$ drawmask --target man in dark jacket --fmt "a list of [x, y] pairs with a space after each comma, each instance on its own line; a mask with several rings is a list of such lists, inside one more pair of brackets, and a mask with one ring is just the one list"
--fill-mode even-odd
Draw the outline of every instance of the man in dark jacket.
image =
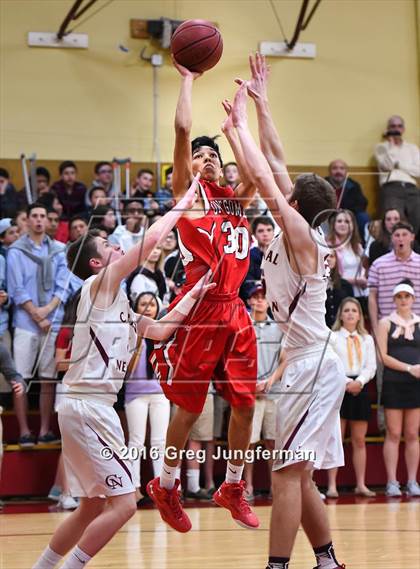
[[338, 159], [331, 162], [328, 167], [329, 175], [325, 179], [336, 189], [337, 199], [337, 208], [347, 209], [351, 211], [355, 214], [361, 238], [364, 239], [364, 231], [366, 223], [370, 222], [370, 218], [366, 210], [368, 202], [359, 183], [348, 176], [348, 166], [342, 159]]
[[0, 168], [0, 218], [13, 218], [16, 214], [18, 210], [25, 206], [26, 201], [24, 192], [18, 192], [10, 180], [9, 172], [5, 168]]
[[51, 190], [56, 194], [63, 207], [63, 219], [70, 220], [75, 214], [84, 214], [86, 207], [85, 200], [86, 190], [86, 186], [82, 183], [76, 180], [77, 174], [77, 168], [75, 163], [71, 161], [63, 161], [59, 167], [60, 179], [51, 186]]

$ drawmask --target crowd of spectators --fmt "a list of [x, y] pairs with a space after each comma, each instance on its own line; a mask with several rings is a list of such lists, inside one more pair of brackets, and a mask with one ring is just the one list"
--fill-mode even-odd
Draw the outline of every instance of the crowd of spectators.
[[[420, 173], [419, 148], [403, 140], [404, 120], [395, 115], [388, 120], [384, 141], [374, 149], [380, 175], [378, 189], [380, 219], [371, 220], [367, 212], [368, 202], [359, 183], [349, 176], [347, 163], [337, 159], [329, 164], [327, 179], [337, 192], [337, 209], [323, 228], [332, 252], [328, 259], [326, 317], [346, 367], [348, 386], [341, 414], [344, 437], [346, 425], [350, 425], [358, 493], [372, 495], [365, 483], [366, 455], [364, 444], [370, 407], [367, 385], [377, 372], [380, 389], [384, 373], [384, 400], [388, 406], [385, 454], [388, 476], [387, 494], [399, 496], [400, 488], [396, 478], [396, 446], [402, 431], [411, 454], [408, 460], [409, 475], [408, 486], [412, 495], [420, 495], [414, 472], [420, 414], [420, 383], [411, 380], [420, 377], [420, 360], [410, 342], [414, 342], [419, 353], [420, 278], [420, 247], [417, 240], [420, 228], [420, 189], [417, 184]], [[175, 205], [172, 190], [172, 168], [165, 169], [163, 187], [156, 184], [155, 173], [147, 168], [139, 170], [129, 189], [129, 197], [116, 195], [112, 163], [105, 161], [97, 162], [89, 188], [78, 179], [77, 165], [70, 160], [59, 165], [59, 179], [51, 184], [51, 173], [43, 166], [36, 168], [36, 202], [28, 205], [25, 190], [16, 190], [6, 169], [0, 167], [0, 369], [11, 389], [20, 431], [18, 444], [24, 447], [55, 443], [61, 439], [51, 427], [58, 370], [64, 371], [62, 361], [71, 344], [71, 334], [60, 340], [60, 329], [72, 327], [63, 309], [73, 302], [83, 282], [66, 268], [65, 247], [94, 228], [105, 238], [127, 251], [142, 239], [146, 228]], [[272, 320], [261, 284], [261, 260], [278, 229], [259, 193], [246, 211], [252, 230], [252, 242], [249, 271], [239, 294], [248, 306], [257, 333], [259, 358], [257, 399], [252, 446], [262, 439], [268, 449], [273, 445], [275, 382], [282, 376], [281, 338]], [[139, 448], [139, 458], [145, 445], [147, 418], [151, 424], [150, 444], [158, 449], [153, 471], [158, 472], [170, 410], [148, 361], [151, 346], [148, 340], [140, 339], [135, 370], [120, 402], [127, 416], [130, 445]], [[185, 277], [176, 232], [171, 232], [124, 284], [134, 311], [158, 318], [181, 290]], [[207, 448], [210, 454], [216, 439], [223, 436], [224, 418], [229, 409], [212, 387], [202, 417], [196, 425], [189, 444], [194, 449]], [[186, 495], [191, 498], [210, 500], [215, 484], [212, 461], [205, 464], [204, 488], [200, 487], [200, 464], [188, 462]], [[392, 385], [397, 373], [411, 385], [411, 407], [403, 407], [398, 414], [392, 407]], [[40, 429], [36, 435], [29, 429], [27, 388], [39, 392]], [[224, 183], [234, 188], [239, 182], [239, 173], [235, 162], [224, 165]], [[250, 500], [254, 497], [252, 467], [248, 466], [245, 472]], [[337, 471], [330, 474], [328, 496], [335, 496]], [[60, 486], [64, 497], [68, 499], [61, 473], [54, 488]], [[138, 457], [136, 487], [141, 490], [140, 461]], [[409, 312], [402, 306], [401, 294], [408, 295]], [[395, 292], [403, 279], [409, 279], [404, 290]], [[377, 336], [381, 338], [376, 356], [374, 345]], [[58, 498], [61, 492], [54, 489], [49, 495]], [[406, 317], [410, 323], [409, 332], [402, 321]]]

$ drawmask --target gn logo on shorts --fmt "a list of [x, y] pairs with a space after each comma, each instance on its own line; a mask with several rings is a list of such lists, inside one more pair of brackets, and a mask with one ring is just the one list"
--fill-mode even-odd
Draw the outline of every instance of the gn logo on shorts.
[[116, 489], [119, 485], [119, 487], [123, 487], [122, 478], [121, 476], [118, 476], [114, 474], [110, 475], [108, 475], [105, 480], [107, 486], [111, 488], [112, 489]]

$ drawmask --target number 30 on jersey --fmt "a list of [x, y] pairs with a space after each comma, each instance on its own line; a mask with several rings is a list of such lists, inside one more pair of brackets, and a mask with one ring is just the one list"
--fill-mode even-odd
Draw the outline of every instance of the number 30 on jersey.
[[237, 259], [241, 260], [247, 258], [249, 247], [249, 234], [247, 228], [240, 226], [235, 228], [230, 221], [224, 221], [221, 226], [222, 232], [227, 234], [227, 243], [224, 247], [224, 252], [227, 254], [234, 254]]

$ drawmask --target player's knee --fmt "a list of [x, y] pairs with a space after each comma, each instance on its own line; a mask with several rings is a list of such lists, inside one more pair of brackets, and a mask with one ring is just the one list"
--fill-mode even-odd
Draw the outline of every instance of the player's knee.
[[84, 520], [89, 521], [94, 519], [100, 515], [103, 512], [106, 505], [106, 500], [102, 498], [82, 498], [79, 508], [79, 514]]
[[251, 423], [253, 419], [254, 413], [254, 407], [232, 407], [231, 412], [233, 419], [245, 425], [247, 425]]
[[176, 420], [181, 422], [187, 427], [191, 428], [197, 420], [199, 417], [201, 413], [193, 413], [179, 407], [176, 413]]
[[302, 470], [301, 483], [302, 487], [307, 488], [311, 488], [315, 487], [315, 484], [312, 478], [312, 472], [308, 470], [304, 470], [303, 472]]
[[302, 476], [305, 471], [307, 463], [305, 462], [300, 462], [295, 464], [289, 465], [278, 470], [273, 471], [272, 476], [272, 481], [273, 489], [281, 491], [285, 488], [288, 483], [295, 483], [300, 485], [302, 480]]
[[132, 517], [137, 511], [137, 507], [135, 497], [135, 492], [112, 498], [112, 507], [114, 511], [115, 517], [119, 520], [122, 525]]

